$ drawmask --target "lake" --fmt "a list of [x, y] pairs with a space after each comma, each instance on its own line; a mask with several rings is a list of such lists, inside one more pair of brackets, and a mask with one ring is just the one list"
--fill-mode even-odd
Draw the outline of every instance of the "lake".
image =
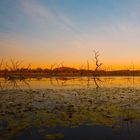
[[20, 80], [16, 79], [8, 80], [0, 77], [0, 140], [68, 140], [119, 140], [139, 140], [140, 134], [140, 77], [100, 77], [96, 78], [88, 77], [63, 77], [43, 78], [40, 77], [36, 78], [26, 79]]
[[59, 77], [45, 78], [37, 77], [39, 78], [21, 79], [23, 80], [17, 79], [9, 80], [2, 78], [0, 78], [0, 86], [1, 90], [8, 89], [8, 90], [13, 89], [53, 89], [51, 88], [60, 89], [73, 89], [85, 88], [110, 87], [126, 87], [139, 88], [140, 84], [140, 77], [102, 77], [98, 78], [88, 77]]

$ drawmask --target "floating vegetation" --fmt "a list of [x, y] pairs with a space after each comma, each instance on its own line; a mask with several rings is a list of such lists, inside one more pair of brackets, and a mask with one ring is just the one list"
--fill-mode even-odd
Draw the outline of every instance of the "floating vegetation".
[[108, 126], [114, 129], [118, 129], [122, 127], [122, 123], [128, 123], [129, 127], [133, 126], [133, 122], [139, 121], [140, 117], [140, 89], [124, 88], [99, 88], [98, 91], [94, 88], [95, 89], [51, 89], [29, 90], [7, 90], [0, 92], [1, 97], [0, 104], [0, 135], [3, 140], [7, 140], [12, 138], [16, 136], [20, 136], [26, 130], [30, 129], [31, 127], [35, 127], [40, 134], [47, 139], [53, 140], [54, 139], [60, 139], [64, 136], [61, 132], [49, 134], [47, 131], [47, 128], [54, 128], [58, 126], [62, 127], [73, 128], [79, 127], [81, 125], [95, 125], [95, 124]]

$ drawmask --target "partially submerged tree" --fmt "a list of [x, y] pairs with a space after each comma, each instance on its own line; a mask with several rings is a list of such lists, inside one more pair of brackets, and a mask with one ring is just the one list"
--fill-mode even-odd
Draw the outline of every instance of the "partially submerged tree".
[[94, 50], [94, 60], [93, 61], [95, 62], [96, 66], [94, 71], [94, 75], [92, 76], [97, 76], [98, 71], [100, 67], [101, 67], [103, 63], [100, 63], [99, 60], [100, 53], [99, 52]]

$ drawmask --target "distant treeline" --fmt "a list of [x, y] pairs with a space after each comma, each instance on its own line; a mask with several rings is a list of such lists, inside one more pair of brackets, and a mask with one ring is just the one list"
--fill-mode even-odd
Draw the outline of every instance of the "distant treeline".
[[[23, 68], [14, 70], [7, 70], [9, 69], [0, 70], [0, 77], [6, 77], [15, 75], [14, 76], [28, 77], [45, 76], [43, 77], [56, 76], [95, 76], [94, 73], [95, 71], [94, 70], [80, 69], [73, 68], [67, 67], [58, 67], [60, 68], [48, 69], [44, 69], [40, 68], [34, 69]], [[96, 76], [140, 76], [140, 70], [120, 70], [110, 71], [100, 70], [96, 72]]]
[[100, 53], [97, 51], [93, 51], [93, 62], [95, 66], [95, 68], [94, 69], [90, 69], [90, 64], [88, 60], [87, 59], [86, 67], [80, 66], [79, 69], [67, 67], [66, 68], [63, 64], [63, 62], [59, 64], [54, 64], [50, 65], [50, 68], [44, 68], [46, 69], [39, 68], [33, 69], [31, 68], [31, 64], [27, 65], [27, 67], [23, 66], [22, 63], [24, 61], [16, 61], [11, 58], [10, 61], [4, 61], [4, 59], [1, 59], [0, 64], [0, 77], [17, 78], [36, 77], [42, 77], [61, 76], [94, 76], [92, 77], [101, 76], [140, 76], [140, 70], [134, 70], [134, 65], [132, 69], [130, 70], [114, 70], [110, 71], [106, 70], [101, 70], [101, 65], [102, 67], [103, 63], [101, 63], [99, 59]]

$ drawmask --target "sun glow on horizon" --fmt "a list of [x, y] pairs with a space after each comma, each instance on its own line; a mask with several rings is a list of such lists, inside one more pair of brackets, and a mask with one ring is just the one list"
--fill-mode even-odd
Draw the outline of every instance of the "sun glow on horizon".
[[140, 32], [140, 17], [140, 9], [140, 3], [136, 0], [131, 1], [131, 0], [124, 1], [120, 0], [116, 1], [108, 0], [105, 2], [102, 0], [98, 0], [90, 1], [88, 0], [79, 2], [74, 0], [68, 1], [67, 2], [63, 0], [55, 1], [50, 0], [46, 1], [42, 0], [39, 1], [35, 0], [27, 1], [29, 0], [15, 0], [17, 1], [2, 0], [0, 3], [0, 11], [1, 9], [0, 18], [0, 59], [4, 58], [5, 62], [12, 58], [15, 60], [23, 60], [25, 64], [31, 63], [33, 68], [41, 67], [44, 68], [49, 68], [52, 63], [58, 65], [63, 62], [64, 66], [79, 68], [86, 68], [87, 60], [89, 61], [92, 69], [94, 69], [94, 62], [92, 61], [94, 57], [93, 50], [98, 50], [100, 54], [99, 60], [104, 64], [101, 69], [130, 69], [134, 68], [136, 69], [140, 69], [140, 54], [139, 56], [140, 48], [140, 44], [139, 40]]

